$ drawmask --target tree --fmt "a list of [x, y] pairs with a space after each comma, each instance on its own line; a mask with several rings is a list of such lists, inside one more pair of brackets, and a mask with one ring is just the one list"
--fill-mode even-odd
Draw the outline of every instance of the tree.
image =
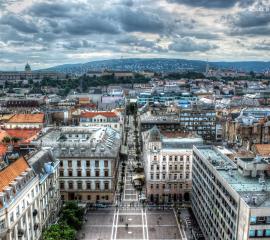
[[45, 240], [53, 240], [57, 239], [66, 240], [73, 240], [75, 239], [76, 231], [66, 224], [67, 223], [62, 222], [61, 223], [52, 225], [43, 233], [42, 239]]
[[76, 230], [80, 230], [83, 223], [84, 211], [84, 209], [80, 207], [78, 207], [77, 203], [73, 202], [67, 202], [65, 207], [63, 209], [61, 215], [61, 220], [66, 222], [68, 225]]
[[20, 139], [21, 140], [20, 138], [16, 137], [12, 137], [11, 140], [13, 143], [17, 143]]
[[11, 142], [11, 138], [9, 136], [5, 136], [2, 141], [3, 143], [7, 144]]

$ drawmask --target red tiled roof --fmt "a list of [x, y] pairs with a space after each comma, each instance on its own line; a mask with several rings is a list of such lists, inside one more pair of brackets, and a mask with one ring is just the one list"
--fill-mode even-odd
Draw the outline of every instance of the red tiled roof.
[[95, 117], [99, 115], [101, 115], [105, 117], [110, 118], [117, 117], [117, 115], [113, 112], [84, 112], [83, 114], [82, 112], [80, 116], [84, 118], [91, 118]]
[[7, 186], [18, 176], [28, 168], [29, 168], [29, 166], [26, 160], [22, 157], [21, 157], [15, 161], [5, 168], [0, 172], [0, 180], [1, 178], [0, 185], [0, 191], [4, 191], [2, 190]]
[[6, 155], [5, 154], [7, 150], [7, 145], [0, 143], [0, 156]]
[[12, 117], [8, 122], [9, 123], [43, 123], [44, 121], [44, 117], [45, 117], [44, 113], [40, 113], [36, 114], [17, 114]]
[[38, 133], [39, 133], [40, 129], [6, 129], [7, 134], [11, 137], [15, 137], [21, 139], [22, 141], [26, 141], [26, 140], [34, 138]]
[[270, 144], [255, 144], [256, 153], [262, 156], [269, 156], [270, 154]]
[[5, 137], [9, 137], [9, 134], [4, 130], [0, 130], [0, 142], [2, 142], [2, 141]]

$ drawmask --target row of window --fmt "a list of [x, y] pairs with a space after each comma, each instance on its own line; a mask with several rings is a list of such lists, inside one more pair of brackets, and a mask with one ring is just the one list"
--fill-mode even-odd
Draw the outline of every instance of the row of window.
[[270, 229], [264, 229], [262, 230], [249, 230], [249, 237], [270, 237]]
[[[73, 170], [69, 170], [67, 174], [68, 175], [65, 175], [63, 170], [60, 170], [60, 177], [68, 176], [71, 177], [75, 176], [78, 177], [91, 177], [91, 170], [87, 170], [83, 173], [81, 170], [77, 170], [77, 175], [75, 175]], [[102, 176], [107, 177], [109, 177], [109, 172], [108, 170], [104, 170], [103, 173], [99, 170], [95, 170], [94, 175], [92, 175], [93, 176], [98, 177]]]
[[[182, 165], [174, 165], [174, 170], [183, 170], [184, 166], [185, 165], [180, 164]], [[190, 170], [190, 166], [188, 163], [186, 166], [186, 170]], [[173, 169], [173, 165], [169, 165], [169, 170], [172, 171]], [[160, 170], [160, 166], [158, 165], [156, 165], [156, 170], [158, 171]], [[166, 165], [162, 165], [162, 170], [166, 171], [164, 170], [166, 170]], [[155, 170], [154, 169], [154, 165], [151, 165], [151, 171]]]
[[[171, 155], [169, 156], [162, 156], [162, 160], [165, 161], [168, 159], [170, 160], [168, 161], [174, 161], [172, 160], [177, 161], [183, 161], [184, 159], [185, 158], [187, 162], [189, 162], [191, 158], [189, 155], [179, 156], [175, 156]], [[153, 156], [153, 160], [155, 161], [157, 160], [157, 156]], [[155, 145], [154, 150], [156, 150], [156, 146]]]
[[[160, 189], [160, 186], [163, 190], [164, 189], [166, 188], [166, 184], [151, 184], [150, 187], [152, 189], [154, 189], [155, 186], [155, 189]], [[178, 188], [178, 184], [173, 184], [173, 188], [176, 189]], [[179, 184], [179, 189], [183, 189], [183, 184]], [[171, 189], [172, 189], [172, 184], [168, 184], [168, 188]], [[189, 184], [185, 184], [185, 188], [187, 189], [189, 188]]]
[[258, 224], [270, 224], [270, 216], [256, 216], [258, 217], [254, 216], [251, 216], [250, 219], [250, 224], [254, 225], [256, 224], [260, 225]]
[[[69, 160], [67, 161], [68, 163], [68, 167], [72, 167], [72, 162], [75, 162], [76, 160]], [[77, 160], [77, 168], [78, 167], [82, 167], [82, 160]], [[96, 160], [95, 163], [95, 167], [99, 167], [100, 166], [100, 162], [102, 161]], [[85, 162], [85, 166], [88, 167], [90, 167], [90, 160], [86, 160]], [[106, 160], [104, 160], [104, 166], [105, 168], [109, 167], [108, 161]], [[60, 163], [60, 167], [63, 167], [64, 163], [63, 165], [63, 160], [61, 160]]]
[[[184, 179], [184, 178], [182, 173], [178, 174], [168, 174], [169, 181], [170, 180]], [[157, 172], [155, 180], [165, 180], [166, 178], [166, 174], [164, 173], [161, 175], [158, 173]], [[186, 173], [185, 175], [185, 179], [189, 179], [190, 177], [190, 173]], [[150, 179], [153, 180], [154, 180], [154, 175], [152, 172], [150, 175]], [[179, 174], [179, 178], [178, 176]]]
[[[85, 187], [83, 187], [83, 182], [81, 181], [76, 182], [70, 181], [68, 183], [68, 189], [72, 190], [73, 189], [74, 189], [76, 185], [76, 189], [81, 190], [85, 189], [90, 190], [101, 190], [101, 186], [100, 182], [95, 182], [94, 187], [93, 189], [92, 184], [90, 181], [86, 182]], [[104, 182], [104, 190], [109, 190], [109, 182]], [[60, 184], [60, 188], [61, 190], [65, 189], [65, 182], [61, 181]]]

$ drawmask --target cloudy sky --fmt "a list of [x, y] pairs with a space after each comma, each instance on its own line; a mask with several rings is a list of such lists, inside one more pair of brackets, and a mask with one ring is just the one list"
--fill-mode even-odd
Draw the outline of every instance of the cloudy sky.
[[78, 63], [101, 59], [137, 57], [163, 57], [207, 60], [211, 61], [222, 60], [230, 61], [235, 60], [270, 60], [270, 0], [56, 0], [0, 0], [0, 70], [22, 69], [27, 59], [34, 69], [42, 68], [67, 63]]

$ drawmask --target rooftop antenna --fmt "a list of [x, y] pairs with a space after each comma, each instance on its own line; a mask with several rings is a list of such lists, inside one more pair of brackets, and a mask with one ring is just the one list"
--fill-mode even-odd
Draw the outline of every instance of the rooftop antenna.
[[124, 64], [123, 59], [123, 55], [121, 55], [121, 71], [124, 71]]
[[206, 63], [205, 75], [207, 76], [209, 71], [209, 64], [208, 57]]

